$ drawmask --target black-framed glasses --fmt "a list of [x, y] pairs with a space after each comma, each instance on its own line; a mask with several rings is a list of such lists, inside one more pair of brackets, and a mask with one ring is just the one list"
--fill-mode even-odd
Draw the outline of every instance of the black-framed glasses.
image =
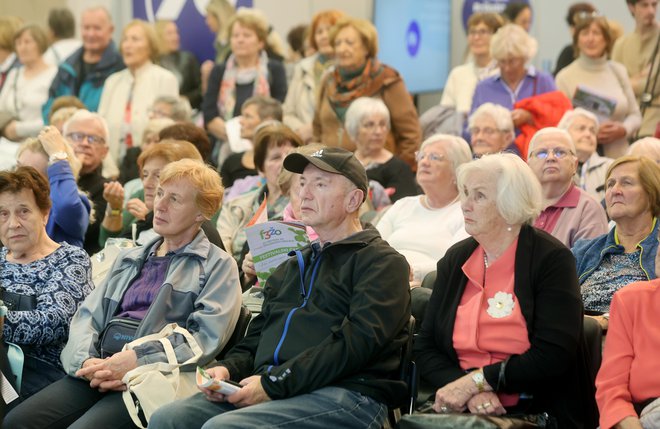
[[67, 138], [76, 143], [82, 143], [86, 138], [89, 144], [98, 145], [106, 145], [106, 140], [102, 137], [96, 135], [88, 134], [80, 132], [73, 132], [66, 134]]
[[542, 149], [532, 152], [532, 156], [536, 157], [538, 159], [544, 160], [548, 158], [548, 156], [552, 153], [556, 159], [562, 159], [570, 155], [574, 155], [573, 152], [562, 148], [555, 148], [551, 149]]

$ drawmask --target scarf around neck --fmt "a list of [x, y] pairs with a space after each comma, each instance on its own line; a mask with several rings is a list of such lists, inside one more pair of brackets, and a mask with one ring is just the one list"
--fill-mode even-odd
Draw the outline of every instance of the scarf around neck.
[[218, 97], [218, 108], [221, 117], [225, 120], [233, 118], [236, 105], [236, 84], [240, 85], [253, 83], [253, 91], [252, 95], [270, 96], [270, 89], [268, 79], [268, 58], [264, 50], [262, 51], [259, 58], [259, 63], [256, 68], [240, 70], [238, 69], [234, 55], [230, 55], [226, 62]]
[[372, 96], [381, 91], [387, 81], [398, 78], [398, 73], [393, 69], [382, 64], [376, 59], [368, 59], [363, 69], [356, 74], [343, 72], [337, 66], [328, 80], [327, 96], [330, 104], [335, 112], [339, 120], [343, 123], [346, 111], [351, 103], [357, 98], [367, 96]]

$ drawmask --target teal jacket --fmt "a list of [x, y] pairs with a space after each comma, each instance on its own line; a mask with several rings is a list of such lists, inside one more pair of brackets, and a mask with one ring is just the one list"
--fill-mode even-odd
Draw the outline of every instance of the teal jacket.
[[48, 123], [48, 115], [55, 99], [61, 96], [70, 95], [78, 97], [85, 105], [89, 111], [97, 111], [105, 81], [110, 75], [125, 68], [123, 60], [112, 40], [100, 60], [96, 65], [94, 71], [90, 74], [83, 76], [83, 47], [73, 53], [66, 61], [61, 64], [49, 90], [49, 98], [42, 108], [44, 123]]

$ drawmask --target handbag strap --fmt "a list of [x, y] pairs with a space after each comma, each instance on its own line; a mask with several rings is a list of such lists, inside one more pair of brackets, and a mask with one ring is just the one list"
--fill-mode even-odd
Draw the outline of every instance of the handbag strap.
[[[185, 365], [197, 362], [204, 353], [190, 332], [174, 323], [167, 325], [157, 333], [141, 337], [125, 345], [124, 350], [130, 349], [147, 342], [154, 341], [158, 341], [163, 345], [165, 353], [169, 362], [156, 362], [138, 367], [126, 373], [122, 381], [127, 384], [128, 380], [144, 372], [147, 372], [155, 369], [164, 372], [171, 372]], [[193, 354], [189, 359], [181, 363], [177, 362], [176, 355], [171, 342], [166, 338], [175, 333], [184, 336]]]

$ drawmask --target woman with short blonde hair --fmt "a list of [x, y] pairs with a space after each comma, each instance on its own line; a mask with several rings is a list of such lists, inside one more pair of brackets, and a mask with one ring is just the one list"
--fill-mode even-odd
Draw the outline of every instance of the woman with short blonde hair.
[[154, 62], [158, 60], [159, 49], [157, 37], [152, 25], [142, 20], [133, 20], [123, 30], [120, 45], [120, 49], [126, 68], [109, 76], [103, 87], [98, 111], [107, 121], [110, 133], [107, 143], [109, 151], [104, 161], [103, 177], [118, 177], [119, 169], [127, 150], [134, 146], [139, 146], [144, 129], [149, 119], [149, 109], [157, 97], [164, 95], [179, 97], [178, 82], [174, 74]]

